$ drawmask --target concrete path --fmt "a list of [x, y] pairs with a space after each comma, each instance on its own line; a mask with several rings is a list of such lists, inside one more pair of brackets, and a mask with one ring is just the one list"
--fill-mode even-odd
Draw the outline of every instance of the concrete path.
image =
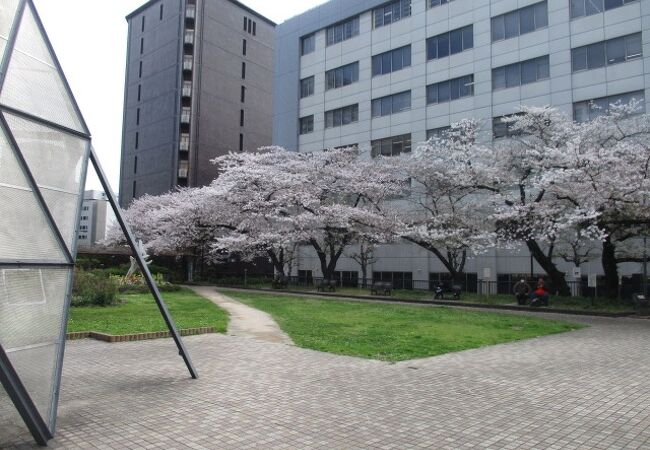
[[227, 334], [235, 336], [259, 340], [267, 342], [289, 344], [287, 345], [294, 345], [289, 336], [285, 334], [271, 316], [266, 313], [243, 304], [231, 298], [217, 292], [215, 287], [211, 286], [185, 286], [198, 294], [210, 300], [228, 312], [230, 317]]

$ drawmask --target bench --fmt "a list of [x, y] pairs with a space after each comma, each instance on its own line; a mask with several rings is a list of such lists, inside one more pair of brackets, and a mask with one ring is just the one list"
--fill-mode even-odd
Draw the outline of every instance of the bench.
[[287, 277], [282, 276], [278, 276], [273, 279], [272, 286], [275, 289], [284, 289], [288, 287], [288, 281]]
[[388, 296], [392, 295], [392, 291], [393, 287], [391, 282], [372, 282], [370, 289], [372, 295], [384, 295]]
[[324, 279], [322, 280], [321, 280], [317, 287], [317, 291], [320, 292], [328, 291], [331, 292], [335, 292], [337, 285], [337, 280]]

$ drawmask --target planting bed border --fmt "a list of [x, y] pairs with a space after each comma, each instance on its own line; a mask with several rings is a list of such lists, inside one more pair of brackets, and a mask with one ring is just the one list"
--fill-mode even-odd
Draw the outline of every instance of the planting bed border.
[[[168, 331], [148, 332], [123, 335], [112, 335], [91, 331], [89, 332], [75, 332], [67, 333], [66, 338], [68, 340], [77, 340], [89, 338], [109, 343], [129, 342], [163, 338], [167, 338], [171, 337], [171, 333]], [[215, 333], [214, 327], [202, 327], [200, 328], [195, 328], [179, 330], [181, 336], [190, 336]]]

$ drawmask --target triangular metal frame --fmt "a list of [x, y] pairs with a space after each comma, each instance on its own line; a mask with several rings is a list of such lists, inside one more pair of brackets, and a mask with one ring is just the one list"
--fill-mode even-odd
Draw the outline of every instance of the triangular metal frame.
[[[22, 111], [0, 104], [0, 126], [5, 133], [20, 166], [24, 173], [41, 209], [63, 252], [65, 260], [60, 262], [44, 261], [0, 261], [0, 267], [25, 268], [73, 268], [76, 255], [76, 236], [70, 249], [64, 239], [33, 175], [19, 147], [5, 118], [5, 114], [10, 114], [87, 141], [87, 145], [82, 172], [81, 186], [85, 186], [88, 162], [92, 163], [117, 219], [150, 290], [192, 378], [199, 378], [176, 326], [144, 259], [138, 250], [134, 236], [124, 218], [121, 210], [95, 152], [90, 143], [91, 136], [55, 53], [32, 0], [19, 0], [10, 34], [0, 66], [0, 92], [4, 85], [8, 68], [25, 11], [29, 8], [40, 31], [71, 102], [79, 118], [83, 131], [74, 130], [33, 115], [26, 111]], [[58, 402], [72, 286], [72, 275], [69, 274], [63, 321], [61, 325], [59, 340], [60, 349], [57, 358], [55, 370], [54, 392], [50, 417], [42, 417], [1, 344], [0, 345], [0, 381], [36, 442], [44, 447], [53, 436], [55, 431]], [[80, 195], [76, 211], [80, 211], [84, 195]], [[77, 218], [75, 229], [79, 229], [80, 213]]]

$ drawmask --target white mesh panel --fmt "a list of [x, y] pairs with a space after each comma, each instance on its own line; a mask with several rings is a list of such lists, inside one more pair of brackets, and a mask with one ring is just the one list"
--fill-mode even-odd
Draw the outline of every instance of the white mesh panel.
[[36, 261], [67, 262], [63, 252], [57, 242], [55, 233], [50, 226], [34, 192], [29, 189], [27, 179], [20, 166], [4, 134], [0, 131], [0, 216], [1, 220], [0, 233], [0, 260], [21, 261]]
[[0, 9], [0, 60], [2, 59], [11, 30], [18, 4], [18, 0], [2, 0], [2, 6]]
[[44, 39], [37, 25], [30, 8], [26, 8], [21, 23], [17, 38], [16, 45], [12, 54], [0, 101], [9, 106], [75, 130], [83, 132], [82, 123], [75, 109], [62, 79], [55, 66]]
[[59, 341], [62, 323], [64, 319], [65, 299], [71, 269], [0, 269], [0, 341], [17, 373], [44, 419], [49, 422], [52, 402], [54, 397], [56, 376], [56, 362], [61, 342]]

